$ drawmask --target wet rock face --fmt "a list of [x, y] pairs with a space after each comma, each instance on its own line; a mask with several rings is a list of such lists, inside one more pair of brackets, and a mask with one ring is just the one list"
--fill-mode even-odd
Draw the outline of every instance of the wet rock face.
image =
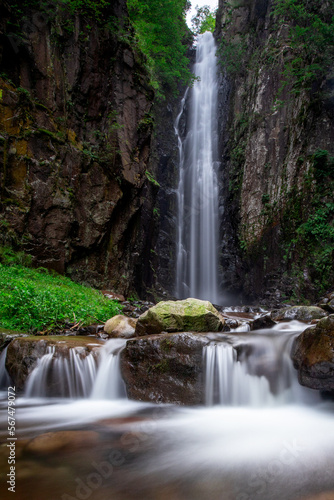
[[334, 315], [331, 315], [326, 318], [321, 319], [315, 327], [309, 328], [296, 338], [293, 345], [291, 355], [295, 367], [298, 371], [299, 380], [301, 384], [311, 388], [334, 394]]
[[46, 337], [42, 339], [30, 336], [29, 337], [19, 338], [12, 340], [8, 347], [6, 361], [6, 368], [16, 387], [19, 391], [23, 390], [26, 380], [37, 364], [38, 360], [48, 352], [48, 346], [55, 346], [56, 355], [69, 358], [69, 349], [76, 348], [77, 352], [81, 357], [86, 357], [91, 351], [96, 352], [99, 348], [96, 344], [101, 342], [92, 338], [74, 337], [62, 337], [58, 336]]
[[188, 333], [179, 333], [177, 334], [165, 334], [129, 340], [121, 355], [121, 369], [123, 378], [126, 385], [128, 397], [135, 400], [165, 403], [173, 403], [185, 405], [195, 405], [204, 403], [203, 368], [203, 360], [202, 351], [203, 347], [208, 341], [204, 335]]
[[[225, 46], [240, 47], [240, 62], [227, 72], [227, 90], [222, 84], [219, 100], [221, 130], [220, 135], [222, 214], [221, 225], [222, 242], [221, 259], [225, 284], [232, 291], [241, 291], [245, 300], [258, 301], [270, 307], [277, 307], [295, 291], [297, 298], [301, 295], [314, 301], [317, 297], [314, 273], [311, 266], [297, 250], [287, 262], [286, 252], [299, 224], [306, 221], [312, 210], [313, 191], [307, 191], [304, 178], [312, 172], [313, 154], [318, 150], [326, 150], [330, 156], [334, 154], [332, 135], [333, 125], [333, 116], [327, 109], [326, 100], [304, 90], [297, 97], [288, 85], [279, 95], [279, 90], [285, 78], [283, 74], [284, 64], [297, 56], [290, 48], [289, 25], [283, 24], [276, 28], [277, 20], [273, 14], [275, 3], [268, 0], [241, 1], [237, 3], [219, 0], [216, 34], [218, 45], [223, 37]], [[292, 276], [291, 269], [297, 267], [300, 272], [299, 282]], [[275, 105], [277, 97], [281, 101], [279, 106]], [[317, 83], [325, 86], [326, 81]], [[304, 210], [298, 212], [300, 205]], [[317, 82], [313, 84], [316, 91]]]
[[[62, 273], [66, 271], [74, 278], [102, 288], [107, 287], [126, 294], [134, 282], [144, 288], [142, 266], [148, 263], [143, 257], [145, 246], [150, 244], [152, 228], [152, 205], [156, 191], [145, 175], [149, 159], [152, 124], [149, 118], [153, 93], [139, 54], [113, 31], [100, 29], [95, 22], [79, 16], [72, 16], [73, 26], [66, 31], [61, 28], [67, 19], [66, 13], [54, 12], [46, 18], [43, 13], [30, 10], [23, 25], [24, 34], [17, 45], [10, 43], [18, 37], [10, 36], [5, 22], [1, 23], [0, 52], [2, 56], [2, 70], [8, 77], [0, 78], [0, 143], [1, 197], [5, 202], [2, 206], [1, 218], [6, 222], [5, 241], [17, 244], [33, 255], [35, 263]], [[126, 0], [117, 0], [110, 3], [107, 14], [116, 19], [120, 29], [128, 30]], [[16, 9], [1, 7], [7, 11], [0, 17], [11, 21], [12, 25], [17, 21]], [[36, 25], [37, 13], [40, 17]]]
[[163, 331], [170, 332], [184, 331], [203, 332], [218, 332], [223, 330], [225, 321], [223, 317], [210, 302], [191, 298], [185, 300], [160, 302], [141, 315], [137, 322], [136, 331], [137, 336], [157, 334]]

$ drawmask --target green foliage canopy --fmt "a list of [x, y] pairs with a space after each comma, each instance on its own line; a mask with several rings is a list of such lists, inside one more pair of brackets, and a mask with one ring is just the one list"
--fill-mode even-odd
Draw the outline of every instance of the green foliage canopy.
[[196, 35], [201, 34], [207, 31], [213, 32], [215, 28], [216, 18], [216, 10], [211, 11], [209, 6], [206, 5], [201, 7], [196, 6], [197, 11], [195, 16], [191, 20], [193, 33]]
[[187, 44], [190, 40], [191, 34], [185, 22], [185, 14], [189, 6], [188, 0], [127, 0], [130, 19], [134, 26], [139, 47], [146, 56], [153, 86], [158, 90], [167, 87], [176, 93], [178, 81], [188, 85], [192, 79], [192, 75], [189, 69], [189, 60], [186, 56], [187, 48]]
[[289, 44], [292, 52], [292, 57], [285, 62], [284, 75], [286, 78], [285, 84], [292, 83], [294, 92], [298, 93], [303, 89], [311, 89], [313, 83], [317, 80], [321, 80], [332, 72], [334, 60], [334, 0], [329, 0], [325, 2], [322, 0], [276, 0], [276, 4], [274, 13], [281, 24], [287, 21], [291, 23]]

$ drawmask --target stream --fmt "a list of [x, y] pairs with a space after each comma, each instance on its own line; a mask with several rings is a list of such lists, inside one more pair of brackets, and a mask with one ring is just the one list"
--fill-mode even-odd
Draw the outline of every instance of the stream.
[[[318, 392], [299, 386], [289, 355], [292, 340], [306, 325], [293, 322], [278, 325], [272, 329], [228, 334], [210, 334], [211, 343], [204, 348], [206, 405], [199, 407], [181, 407], [129, 401], [123, 391], [117, 360], [123, 341], [110, 340], [101, 348], [99, 361], [89, 397], [49, 398], [42, 382], [37, 383], [38, 375], [47, 380], [45, 365], [48, 359], [56, 374], [59, 366], [48, 358], [38, 364], [26, 383], [26, 393], [16, 398], [16, 498], [22, 500], [71, 499], [118, 500], [143, 499], [296, 500], [308, 500], [320, 493], [334, 491], [333, 467], [334, 463], [333, 403], [321, 399]], [[7, 425], [7, 393], [1, 392], [1, 471], [8, 470]], [[13, 498], [12, 493], [2, 484], [3, 498]], [[68, 381], [81, 393], [82, 389], [77, 380]], [[86, 361], [87, 372], [92, 373], [92, 363]], [[332, 498], [328, 493], [318, 499], [325, 500]], [[71, 376], [78, 378], [75, 369]], [[81, 376], [86, 377], [81, 365]]]

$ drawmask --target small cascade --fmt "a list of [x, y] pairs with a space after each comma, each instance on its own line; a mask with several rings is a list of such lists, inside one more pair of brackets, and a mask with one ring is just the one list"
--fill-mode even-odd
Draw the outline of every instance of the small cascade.
[[55, 397], [86, 398], [91, 397], [95, 399], [118, 399], [126, 396], [125, 387], [120, 372], [120, 353], [126, 342], [122, 339], [109, 339], [98, 351], [98, 357], [93, 351], [87, 355], [83, 347], [70, 348], [68, 352], [57, 351], [56, 346], [48, 346], [46, 354], [39, 359], [36, 366], [27, 379], [25, 390], [25, 397]]
[[6, 363], [6, 358], [8, 346], [2, 351], [2, 352], [0, 356], [0, 390], [3, 389], [7, 389], [8, 387], [11, 383], [11, 379], [8, 373], [5, 365]]
[[69, 349], [69, 353], [68, 357], [56, 352], [56, 346], [48, 346], [46, 354], [39, 359], [35, 368], [29, 376], [26, 383], [25, 394], [26, 397], [47, 397], [52, 396], [78, 398], [79, 397], [88, 397], [91, 391], [96, 374], [96, 364], [94, 355], [91, 353], [84, 357], [81, 347]]
[[122, 379], [120, 371], [120, 354], [126, 343], [126, 339], [110, 339], [100, 350], [100, 361], [99, 366], [91, 395], [92, 399], [118, 399], [126, 396], [125, 385]]
[[243, 339], [236, 340], [235, 345], [222, 342], [208, 345], [204, 349], [206, 405], [217, 404], [235, 406], [270, 406], [276, 404], [298, 403], [303, 404], [320, 402], [320, 397], [318, 392], [301, 386], [298, 381], [296, 371], [293, 366], [290, 356], [292, 344], [295, 334], [278, 334], [274, 332], [269, 334], [248, 334], [247, 340]]
[[241, 405], [248, 406], [261, 406], [273, 403], [274, 398], [270, 391], [269, 381], [263, 376], [250, 375], [247, 371], [247, 367], [237, 360], [237, 353], [233, 346], [224, 343], [205, 346], [204, 351], [206, 374], [205, 378], [206, 382], [206, 405], [219, 404], [237, 406]]

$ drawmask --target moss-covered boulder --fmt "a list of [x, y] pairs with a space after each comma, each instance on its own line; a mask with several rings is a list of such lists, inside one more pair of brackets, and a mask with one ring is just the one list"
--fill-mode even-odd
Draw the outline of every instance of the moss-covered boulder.
[[135, 336], [135, 332], [136, 324], [137, 320], [132, 318], [127, 317], [123, 315], [117, 315], [107, 321], [104, 326], [104, 332], [111, 338], [130, 338]]
[[185, 300], [173, 301], [163, 301], [152, 307], [138, 318], [136, 329], [136, 336], [155, 334], [163, 332], [180, 332], [184, 331], [201, 332], [215, 332], [222, 331], [224, 327], [224, 318], [210, 302], [191, 298]]
[[327, 316], [327, 314], [324, 310], [319, 307], [315, 306], [294, 306], [281, 309], [272, 313], [272, 319], [275, 321], [285, 321], [296, 320], [308, 323], [315, 319], [320, 319]]
[[291, 355], [295, 367], [298, 371], [299, 380], [301, 384], [311, 388], [329, 392], [334, 392], [334, 314], [322, 319], [321, 319], [315, 327], [311, 327], [306, 330], [294, 340]]

